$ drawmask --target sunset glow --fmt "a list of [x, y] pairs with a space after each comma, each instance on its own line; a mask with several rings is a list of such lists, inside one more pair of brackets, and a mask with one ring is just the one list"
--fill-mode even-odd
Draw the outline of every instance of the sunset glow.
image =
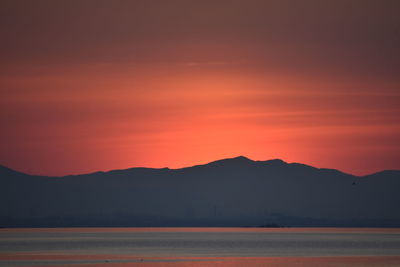
[[[23, 8], [12, 1], [5, 1], [0, 9], [5, 22], [0, 29], [1, 35], [5, 37], [0, 45], [0, 103], [1, 109], [0, 164], [28, 173], [51, 175], [63, 175], [140, 166], [177, 168], [240, 155], [256, 160], [279, 158], [289, 162], [299, 162], [318, 167], [336, 168], [349, 173], [361, 175], [387, 169], [400, 169], [400, 125], [399, 24], [398, 12], [384, 1], [378, 9], [367, 2], [360, 7], [358, 0], [321, 7], [316, 0], [310, 8], [267, 1], [260, 10], [260, 1], [221, 1], [216, 4], [212, 1], [182, 2], [178, 9], [171, 8], [162, 1], [116, 1], [111, 7], [89, 1], [81, 7], [78, 1], [65, 1], [63, 5], [54, 4], [50, 1], [26, 2]], [[316, 5], [320, 13], [313, 12]]]

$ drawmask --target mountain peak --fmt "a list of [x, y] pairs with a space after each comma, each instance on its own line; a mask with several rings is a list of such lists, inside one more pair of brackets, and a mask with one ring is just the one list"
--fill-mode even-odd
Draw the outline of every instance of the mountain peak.
[[252, 162], [254, 161], [244, 156], [241, 155], [236, 157], [230, 158], [228, 158], [228, 160], [243, 161], [248, 161], [246, 162], [250, 161]]
[[207, 164], [238, 164], [254, 162], [254, 161], [244, 156], [236, 156], [238, 157], [228, 158], [227, 158], [219, 160], [213, 161]]

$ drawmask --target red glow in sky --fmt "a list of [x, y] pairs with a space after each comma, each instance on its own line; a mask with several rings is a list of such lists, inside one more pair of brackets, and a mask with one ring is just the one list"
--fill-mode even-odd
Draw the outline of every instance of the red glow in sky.
[[0, 45], [1, 143], [0, 164], [25, 172], [50, 175], [60, 175], [138, 166], [178, 168], [242, 154], [256, 160], [280, 158], [286, 161], [339, 169], [354, 174], [366, 174], [385, 169], [399, 169], [400, 147], [400, 74], [398, 2], [394, 1], [331, 1], [298, 1], [214, 1], [128, 1], [2, 1], [0, 31], [3, 40]]

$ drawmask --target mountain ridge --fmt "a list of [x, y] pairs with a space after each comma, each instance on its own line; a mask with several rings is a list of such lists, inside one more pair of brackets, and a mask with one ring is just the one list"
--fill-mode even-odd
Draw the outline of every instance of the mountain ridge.
[[249, 226], [271, 225], [292, 226], [342, 226], [363, 227], [367, 226], [400, 227], [400, 211], [397, 205], [400, 201], [400, 171], [384, 171], [368, 176], [358, 177], [332, 169], [317, 168], [299, 163], [287, 163], [281, 160], [254, 161], [244, 157], [237, 157], [179, 169], [159, 168], [135, 168], [57, 177], [22, 174], [7, 168], [0, 168], [0, 227], [54, 227], [85, 226]]
[[33, 176], [52, 177], [64, 177], [77, 176], [97, 174], [115, 172], [126, 171], [130, 171], [142, 169], [157, 170], [179, 170], [191, 168], [195, 167], [210, 166], [214, 165], [218, 166], [224, 163], [235, 164], [248, 164], [255, 163], [268, 164], [272, 164], [277, 166], [292, 165], [298, 165], [319, 170], [328, 171], [332, 171], [337, 172], [351, 176], [360, 178], [365, 177], [369, 177], [378, 174], [387, 173], [400, 172], [400, 170], [392, 169], [387, 170], [383, 170], [368, 174], [364, 175], [355, 175], [350, 173], [344, 172], [340, 170], [331, 168], [320, 168], [316, 167], [306, 164], [295, 162], [289, 163], [283, 160], [278, 158], [266, 160], [253, 160], [245, 156], [235, 156], [237, 157], [225, 158], [216, 160], [202, 164], [197, 164], [189, 166], [177, 168], [161, 167], [163, 168], [145, 167], [131, 167], [124, 169], [114, 169], [102, 171], [97, 171], [85, 173], [72, 174], [62, 175], [46, 175], [32, 174], [19, 171], [8, 167], [4, 165], [0, 165], [0, 171], [1, 173], [5, 171], [9, 172], [13, 172], [25, 175]]

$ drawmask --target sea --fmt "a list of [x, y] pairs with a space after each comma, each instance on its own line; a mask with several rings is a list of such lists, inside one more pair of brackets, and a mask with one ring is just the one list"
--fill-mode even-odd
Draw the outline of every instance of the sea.
[[0, 229], [0, 266], [102, 266], [106, 267], [125, 266], [218, 266], [222, 267], [237, 266], [400, 266], [400, 228], [248, 228], [241, 228], [23, 228], [8, 228]]

